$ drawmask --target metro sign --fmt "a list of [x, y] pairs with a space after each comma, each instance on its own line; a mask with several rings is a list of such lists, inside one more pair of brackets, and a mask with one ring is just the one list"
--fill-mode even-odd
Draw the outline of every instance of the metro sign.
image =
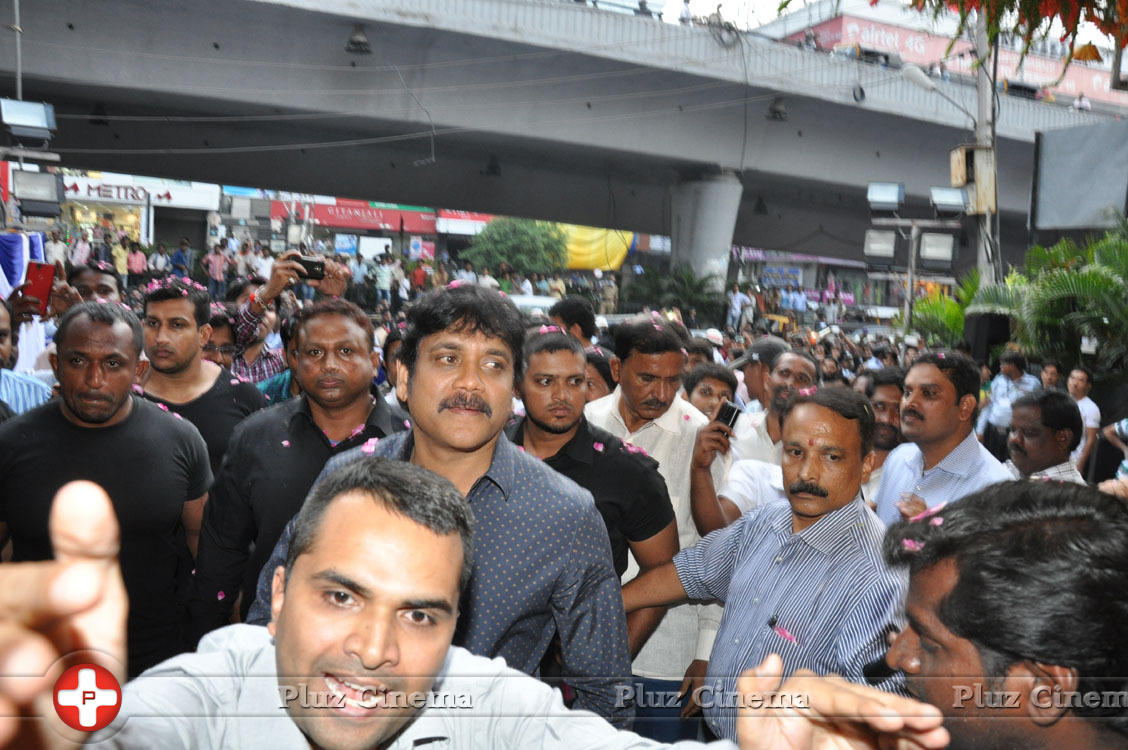
[[172, 196], [170, 190], [150, 196], [148, 190], [142, 186], [95, 183], [86, 183], [85, 188], [85, 196], [82, 195], [82, 186], [76, 181], [69, 184], [64, 185], [64, 195], [76, 197], [83, 197], [91, 199], [113, 200], [134, 203], [145, 203], [151, 198], [155, 201], [172, 201]]
[[113, 674], [103, 667], [93, 664], [80, 664], [67, 669], [58, 679], [54, 687], [54, 704], [56, 712], [62, 721], [75, 730], [90, 732], [102, 729], [109, 725], [117, 715], [121, 707], [122, 694], [120, 686]]

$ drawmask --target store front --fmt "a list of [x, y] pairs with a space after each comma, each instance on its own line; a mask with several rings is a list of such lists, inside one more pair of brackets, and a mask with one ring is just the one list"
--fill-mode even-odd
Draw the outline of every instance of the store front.
[[95, 241], [107, 236], [115, 239], [124, 235], [146, 246], [153, 245], [157, 240], [173, 246], [186, 235], [192, 243], [206, 236], [207, 213], [218, 209], [220, 192], [219, 186], [206, 183], [168, 180], [110, 173], [89, 172], [84, 175], [65, 174], [63, 178], [64, 203], [61, 221], [70, 232], [87, 231]]
[[391, 252], [403, 255], [415, 260], [432, 258], [435, 253], [437, 212], [427, 208], [341, 198], [337, 198], [329, 202], [312, 202], [271, 200], [270, 219], [280, 225], [308, 227], [313, 240], [324, 245], [329, 252], [373, 254], [379, 248], [388, 248]]

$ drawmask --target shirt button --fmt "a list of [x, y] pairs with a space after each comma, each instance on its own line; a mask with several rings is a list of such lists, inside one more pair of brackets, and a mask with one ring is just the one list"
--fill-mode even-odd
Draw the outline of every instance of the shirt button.
[[754, 604], [758, 604], [760, 600], [759, 598], [754, 598], [753, 602]]
[[779, 563], [782, 562], [782, 555], [781, 557], [777, 557], [775, 560], [775, 563]]
[[739, 643], [739, 638], [734, 638], [734, 645], [738, 645]]

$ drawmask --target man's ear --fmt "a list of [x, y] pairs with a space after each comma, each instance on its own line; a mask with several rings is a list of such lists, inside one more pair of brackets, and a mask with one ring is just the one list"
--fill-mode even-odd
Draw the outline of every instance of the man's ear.
[[1049, 726], [1060, 720], [1068, 710], [1068, 697], [1076, 693], [1078, 689], [1079, 677], [1078, 671], [1074, 668], [1028, 661], [1012, 667], [1011, 676], [1022, 678], [1024, 711], [1034, 724], [1043, 727]]
[[58, 357], [56, 352], [53, 351], [48, 353], [48, 358], [51, 368], [55, 375], [57, 381], [62, 380], [59, 376]]
[[278, 619], [284, 602], [286, 579], [286, 572], [284, 566], [280, 565], [275, 568], [272, 580], [271, 603], [271, 620], [267, 627], [271, 636], [275, 636]]
[[872, 474], [876, 458], [875, 452], [872, 449], [863, 457], [861, 466], [862, 472], [862, 482], [868, 482]]
[[398, 356], [393, 364], [396, 368], [396, 396], [399, 401], [406, 403], [408, 402], [410, 374], [407, 367]]
[[146, 358], [139, 358], [136, 366], [134, 379], [133, 380], [134, 383], [143, 385], [146, 381], [150, 367], [150, 361]]
[[370, 360], [372, 364], [374, 374], [378, 372], [380, 368], [382, 359], [379, 349], [373, 348], [370, 354]]
[[959, 417], [961, 421], [970, 421], [973, 419], [978, 403], [977, 397], [971, 394], [967, 394], [959, 400], [958, 407]]
[[612, 377], [613, 380], [617, 383], [621, 382], [620, 373], [621, 375], [621, 361], [616, 357], [612, 357], [609, 361], [609, 365]]
[[206, 322], [198, 328], [199, 344], [201, 350], [208, 341], [212, 332], [212, 326]]

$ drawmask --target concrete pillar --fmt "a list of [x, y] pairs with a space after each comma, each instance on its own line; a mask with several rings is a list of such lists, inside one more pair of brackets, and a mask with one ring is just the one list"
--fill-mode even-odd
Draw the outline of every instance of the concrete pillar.
[[734, 172], [726, 171], [720, 174], [682, 183], [674, 187], [671, 192], [672, 225], [671, 231], [673, 265], [689, 264], [699, 277], [716, 274], [718, 288], [722, 288], [725, 283], [734, 230], [742, 194], [742, 184]]

